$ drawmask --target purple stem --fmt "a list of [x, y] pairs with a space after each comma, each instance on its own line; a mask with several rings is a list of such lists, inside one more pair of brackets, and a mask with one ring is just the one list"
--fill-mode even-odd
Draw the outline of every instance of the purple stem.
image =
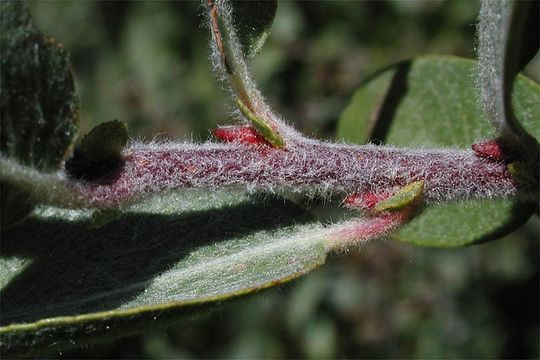
[[509, 172], [505, 163], [477, 156], [473, 151], [452, 149], [416, 150], [371, 146], [357, 146], [309, 141], [280, 150], [264, 145], [255, 145], [236, 143], [221, 144], [209, 143], [200, 145], [186, 144], [133, 144], [124, 151], [125, 165], [116, 179], [105, 185], [85, 182], [71, 182], [83, 202], [91, 206], [104, 208], [115, 207], [137, 200], [146, 194], [171, 189], [206, 188], [210, 190], [231, 187], [241, 187], [251, 191], [265, 191], [270, 192], [287, 191], [312, 196], [346, 195], [353, 193], [384, 193], [417, 180], [425, 180], [424, 199], [429, 202], [515, 196], [518, 192], [518, 185]]

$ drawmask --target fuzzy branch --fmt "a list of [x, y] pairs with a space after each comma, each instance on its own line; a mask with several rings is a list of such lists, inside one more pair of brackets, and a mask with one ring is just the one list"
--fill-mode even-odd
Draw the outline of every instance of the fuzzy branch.
[[207, 0], [209, 26], [211, 30], [212, 38], [211, 45], [214, 68], [227, 80], [238, 107], [239, 112], [246, 121], [251, 123], [274, 147], [282, 148], [286, 144], [291, 146], [306, 139], [292, 127], [288, 125], [277, 115], [270, 108], [253, 80], [241, 46], [234, 29], [232, 17], [232, 10], [227, 0]]
[[526, 16], [532, 2], [526, 1], [494, 0], [483, 0], [481, 4], [477, 33], [479, 41], [478, 47], [477, 86], [484, 112], [502, 140], [515, 151], [523, 155], [531, 151], [537, 151], [537, 142], [528, 135], [514, 115], [512, 104], [512, 93], [514, 80], [520, 70], [518, 62], [523, 38], [529, 33], [524, 30]]
[[[245, 144], [234, 142], [227, 144], [133, 144], [124, 151], [125, 164], [116, 177], [103, 184], [91, 182], [69, 180], [65, 175], [48, 175], [46, 185], [35, 187], [43, 182], [41, 174], [35, 173], [20, 165], [12, 166], [2, 159], [3, 178], [27, 189], [49, 187], [48, 196], [54, 204], [61, 195], [55, 195], [54, 189], [58, 189], [66, 199], [63, 203], [70, 201], [74, 207], [120, 208], [154, 192], [177, 189], [204, 188], [211, 190], [219, 188], [244, 188], [250, 191], [280, 192], [285, 191], [311, 196], [343, 196], [356, 193], [369, 193], [378, 194], [391, 193], [411, 182], [421, 180], [425, 181], [424, 200], [428, 203], [473, 199], [516, 196], [520, 191], [520, 186], [510, 173], [505, 163], [479, 156], [473, 151], [451, 149], [441, 150], [413, 150], [371, 146], [355, 146], [320, 142], [300, 145], [290, 149], [279, 150], [264, 144]], [[524, 196], [532, 197], [532, 195], [521, 189]], [[41, 194], [41, 202], [47, 202]]]
[[[117, 154], [122, 165], [114, 175], [94, 181], [86, 181], [69, 170], [51, 174], [43, 174], [1, 156], [2, 180], [16, 185], [32, 195], [36, 202], [66, 207], [82, 207], [104, 209], [121, 209], [153, 193], [167, 190], [241, 188], [251, 192], [296, 193], [310, 197], [338, 197], [348, 207], [363, 211], [365, 218], [333, 225], [324, 232], [329, 238], [332, 250], [386, 235], [410, 219], [421, 204], [476, 199], [519, 197], [525, 200], [536, 199], [538, 186], [514, 176], [519, 167], [498, 141], [487, 141], [473, 145], [473, 150], [443, 149], [403, 149], [370, 145], [360, 146], [328, 143], [305, 138], [271, 111], [252, 79], [232, 25], [231, 12], [227, 2], [222, 0], [207, 0], [209, 25], [211, 30], [214, 66], [227, 78], [241, 114], [251, 125], [218, 128], [213, 134], [228, 143], [184, 144], [168, 143], [133, 143]], [[95, 139], [98, 148], [104, 143], [118, 144], [122, 142], [101, 140], [106, 131], [96, 131], [91, 140]], [[493, 109], [496, 113], [507, 110]]]

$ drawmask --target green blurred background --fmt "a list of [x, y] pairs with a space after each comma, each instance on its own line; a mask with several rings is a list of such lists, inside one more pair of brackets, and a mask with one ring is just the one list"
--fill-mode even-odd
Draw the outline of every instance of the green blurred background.
[[[538, 216], [534, 217], [522, 230], [496, 242], [454, 250], [424, 249], [388, 240], [371, 243], [360, 250], [335, 256], [321, 269], [293, 283], [227, 304], [206, 314], [187, 319], [174, 327], [125, 338], [112, 343], [61, 353], [59, 358], [216, 358], [472, 358], [539, 358], [539, 275]], [[199, 2], [150, 2], [38, 1], [30, 3], [35, 22], [42, 31], [63, 43], [70, 53], [81, 101], [80, 131], [82, 135], [101, 122], [117, 119], [128, 122], [132, 137], [141, 139], [168, 138], [203, 141], [210, 137], [210, 130], [231, 120], [232, 104], [224, 87], [212, 73], [208, 47], [209, 35], [203, 23], [203, 9]], [[338, 117], [356, 88], [372, 73], [398, 61], [425, 54], [448, 54], [474, 58], [475, 22], [479, 6], [476, 1], [386, 1], [371, 2], [342, 1], [334, 2], [280, 2], [271, 35], [253, 65], [254, 76], [274, 108], [307, 135], [320, 138], [333, 138]], [[524, 71], [537, 82], [540, 77], [539, 54]]]

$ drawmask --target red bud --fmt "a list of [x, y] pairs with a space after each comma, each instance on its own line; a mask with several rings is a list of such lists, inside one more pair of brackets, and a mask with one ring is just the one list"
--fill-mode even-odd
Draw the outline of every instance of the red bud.
[[213, 135], [217, 138], [223, 141], [228, 142], [237, 142], [247, 144], [263, 144], [271, 146], [253, 127], [249, 126], [232, 126], [228, 127], [222, 127], [218, 128], [213, 131]]

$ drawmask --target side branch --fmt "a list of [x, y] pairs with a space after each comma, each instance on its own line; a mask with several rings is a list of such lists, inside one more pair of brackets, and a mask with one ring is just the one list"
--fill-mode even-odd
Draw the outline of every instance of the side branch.
[[208, 19], [212, 37], [211, 46], [212, 50], [212, 57], [215, 69], [220, 71], [227, 80], [239, 111], [243, 118], [252, 124], [262, 136], [278, 149], [287, 146], [294, 146], [295, 143], [309, 141], [292, 127], [288, 125], [277, 115], [270, 108], [254, 82], [233, 25], [232, 10], [227, 0], [207, 0]]

